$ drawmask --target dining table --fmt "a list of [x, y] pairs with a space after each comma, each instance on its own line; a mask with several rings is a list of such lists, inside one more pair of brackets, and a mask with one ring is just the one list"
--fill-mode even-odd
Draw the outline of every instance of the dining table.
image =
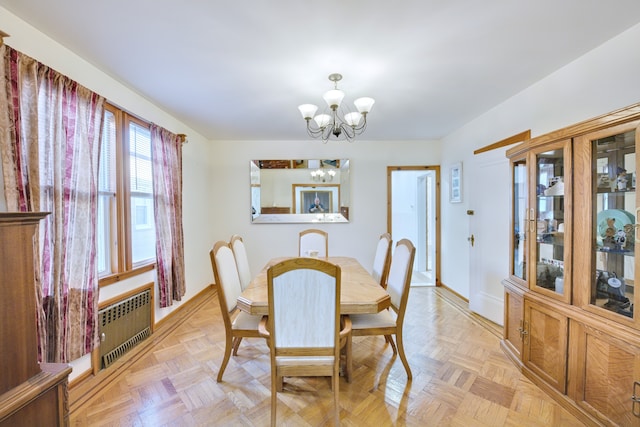
[[[355, 258], [342, 256], [338, 257], [332, 257], [319, 258], [337, 265], [341, 267], [341, 283], [340, 310], [341, 314], [375, 314], [389, 307], [391, 302], [387, 292]], [[250, 283], [237, 299], [237, 305], [240, 310], [253, 315], [268, 315], [268, 297], [267, 270], [272, 266], [280, 262], [294, 257], [272, 258], [257, 275], [252, 279]]]

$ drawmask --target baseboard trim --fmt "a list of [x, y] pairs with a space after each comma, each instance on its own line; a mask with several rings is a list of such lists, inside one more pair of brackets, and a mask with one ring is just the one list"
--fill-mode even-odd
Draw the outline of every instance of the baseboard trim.
[[484, 317], [476, 313], [472, 312], [469, 308], [468, 300], [445, 286], [442, 285], [435, 288], [436, 293], [444, 300], [474, 321], [501, 339], [503, 338], [503, 327]]
[[71, 381], [70, 380], [68, 385], [69, 389], [71, 389], [84, 381], [88, 378], [92, 376], [92, 371], [93, 370], [89, 369], [79, 375]]
[[156, 328], [160, 327], [167, 322], [173, 320], [174, 317], [180, 315], [183, 310], [187, 308], [189, 303], [199, 297], [204, 293], [209, 292], [211, 289], [216, 290], [215, 284], [209, 284], [192, 298], [178, 307], [166, 316], [154, 324]]
[[446, 285], [442, 283], [441, 283], [436, 287], [446, 289], [447, 291], [468, 304], [469, 300]]

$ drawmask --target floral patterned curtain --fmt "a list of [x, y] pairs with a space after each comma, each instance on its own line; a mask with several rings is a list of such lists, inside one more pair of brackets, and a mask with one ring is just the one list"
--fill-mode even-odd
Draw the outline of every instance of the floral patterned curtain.
[[173, 304], [173, 300], [180, 301], [185, 292], [184, 265], [184, 245], [182, 223], [182, 138], [152, 123], [151, 128], [151, 142], [152, 146], [154, 207], [156, 234], [157, 277], [160, 300], [160, 307], [167, 307]]
[[98, 285], [96, 262], [96, 223], [98, 164], [101, 126], [103, 115], [104, 99], [75, 82], [31, 58], [3, 44], [0, 48], [0, 148], [7, 206], [10, 211], [51, 212], [39, 225], [39, 242], [40, 246], [37, 291], [39, 350], [41, 360], [48, 362], [69, 362], [91, 351], [98, 343], [97, 313]]

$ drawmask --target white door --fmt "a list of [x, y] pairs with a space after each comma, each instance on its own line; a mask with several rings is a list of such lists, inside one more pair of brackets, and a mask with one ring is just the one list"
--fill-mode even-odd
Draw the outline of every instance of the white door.
[[480, 315], [502, 326], [504, 301], [502, 280], [508, 276], [509, 258], [509, 237], [510, 209], [509, 204], [510, 184], [509, 163], [503, 148], [480, 154], [471, 165], [472, 169], [467, 176], [472, 176], [469, 195], [469, 226], [470, 274], [469, 281], [470, 287], [469, 308]]

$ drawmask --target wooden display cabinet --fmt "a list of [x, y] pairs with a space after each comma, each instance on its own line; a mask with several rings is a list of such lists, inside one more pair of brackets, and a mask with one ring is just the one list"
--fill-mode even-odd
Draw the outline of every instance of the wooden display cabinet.
[[635, 293], [635, 284], [640, 282], [640, 257], [635, 256], [636, 246], [640, 245], [640, 201], [637, 196], [636, 176], [640, 144], [640, 103], [626, 108], [534, 138], [508, 150], [512, 174], [512, 204], [510, 274], [503, 282], [505, 289], [505, 324], [502, 348], [530, 379], [588, 425], [640, 426], [640, 315], [635, 308], [640, 301], [640, 291]]
[[38, 223], [48, 214], [38, 213], [0, 213], [0, 350], [0, 427], [27, 426], [68, 426], [68, 401], [67, 382], [71, 368], [65, 364], [39, 364], [37, 354], [36, 308], [34, 255], [38, 249], [35, 235]]

